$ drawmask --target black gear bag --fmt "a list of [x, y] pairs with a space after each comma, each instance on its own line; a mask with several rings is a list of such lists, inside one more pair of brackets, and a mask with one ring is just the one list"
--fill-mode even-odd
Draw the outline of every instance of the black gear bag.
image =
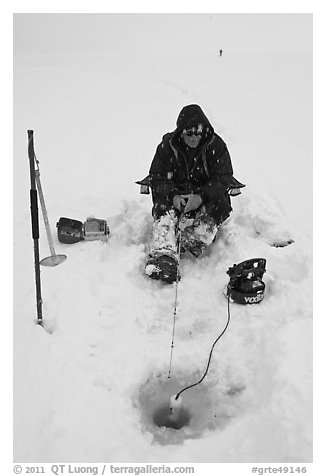
[[76, 243], [84, 239], [83, 232], [83, 223], [80, 221], [63, 217], [61, 217], [57, 223], [57, 230], [58, 240], [63, 243], [67, 244], [71, 244]]

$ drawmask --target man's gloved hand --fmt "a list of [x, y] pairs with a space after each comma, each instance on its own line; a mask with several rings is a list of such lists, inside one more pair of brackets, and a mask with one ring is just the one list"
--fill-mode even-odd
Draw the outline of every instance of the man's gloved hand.
[[183, 195], [175, 195], [173, 198], [173, 205], [177, 210], [182, 211], [186, 204], [186, 200]]
[[173, 198], [173, 204], [175, 208], [184, 213], [191, 212], [189, 211], [195, 210], [200, 207], [202, 203], [202, 199], [200, 195], [198, 194], [188, 194], [184, 195], [175, 195]]
[[193, 210], [195, 210], [199, 208], [202, 204], [203, 202], [201, 196], [198, 194], [190, 194], [181, 196], [188, 200], [187, 201], [184, 211], [185, 214]]

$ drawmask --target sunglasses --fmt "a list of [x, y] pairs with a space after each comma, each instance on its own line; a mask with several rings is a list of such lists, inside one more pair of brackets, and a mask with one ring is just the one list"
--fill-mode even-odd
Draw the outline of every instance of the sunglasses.
[[199, 131], [195, 131], [191, 129], [190, 130], [186, 130], [182, 132], [187, 136], [189, 136], [189, 137], [194, 135], [195, 136], [201, 136], [202, 134], [203, 133]]

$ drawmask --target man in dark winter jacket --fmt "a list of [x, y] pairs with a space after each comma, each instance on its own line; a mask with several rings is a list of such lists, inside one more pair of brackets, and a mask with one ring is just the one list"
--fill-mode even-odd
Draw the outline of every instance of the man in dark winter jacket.
[[150, 277], [172, 283], [179, 278], [177, 274], [180, 252], [188, 251], [197, 258], [213, 241], [219, 227], [232, 211], [230, 196], [240, 194], [239, 188], [245, 186], [234, 178], [230, 156], [225, 143], [216, 133], [200, 106], [193, 104], [184, 107], [179, 114], [174, 132], [165, 134], [157, 149], [149, 171], [149, 177], [138, 183], [149, 185], [152, 191], [154, 224], [146, 272]]

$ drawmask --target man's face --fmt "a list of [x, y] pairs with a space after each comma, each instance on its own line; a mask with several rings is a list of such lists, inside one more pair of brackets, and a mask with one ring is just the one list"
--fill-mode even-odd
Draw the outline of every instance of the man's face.
[[202, 133], [202, 128], [200, 124], [197, 128], [195, 126], [191, 128], [185, 129], [182, 131], [182, 135], [183, 139], [187, 146], [191, 147], [192, 148], [196, 148], [198, 145], [201, 139]]

